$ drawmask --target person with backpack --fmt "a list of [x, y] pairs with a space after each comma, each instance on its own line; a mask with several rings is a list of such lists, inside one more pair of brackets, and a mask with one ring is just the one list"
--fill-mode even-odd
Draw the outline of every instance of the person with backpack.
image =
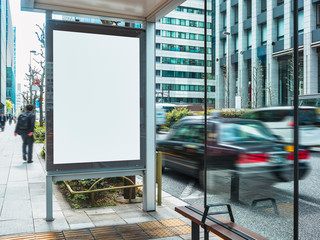
[[[23, 160], [27, 161], [28, 163], [32, 163], [33, 144], [34, 140], [34, 136], [33, 136], [35, 124], [35, 114], [32, 113], [33, 108], [34, 109], [33, 105], [28, 104], [30, 105], [25, 106], [27, 111], [19, 115], [18, 120], [14, 134], [15, 136], [20, 135], [21, 135], [23, 143], [22, 146]], [[27, 152], [27, 148], [28, 146], [28, 150]], [[28, 157], [27, 159], [27, 155], [28, 153]]]
[[0, 119], [0, 127], [2, 131], [4, 131], [6, 120], [7, 120], [5, 115], [2, 113], [1, 112]]

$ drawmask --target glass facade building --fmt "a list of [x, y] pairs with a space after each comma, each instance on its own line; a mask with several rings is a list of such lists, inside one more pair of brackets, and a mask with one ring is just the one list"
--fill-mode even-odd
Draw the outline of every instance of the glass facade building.
[[5, 111], [6, 99], [6, 61], [7, 63], [6, 54], [6, 6], [7, 1], [5, 0], [1, 0], [0, 13], [0, 112], [4, 112]]
[[15, 29], [13, 28], [10, 8], [9, 1], [7, 0], [6, 19], [6, 59], [7, 57], [6, 66], [6, 99], [11, 101], [13, 104], [12, 112], [10, 113], [14, 113], [16, 104], [16, 88], [15, 67], [16, 64], [15, 59]]
[[[241, 108], [286, 105], [292, 105], [293, 96], [291, 84], [293, 71], [292, 65], [293, 33], [293, 1], [267, 1], [247, 0], [239, 1], [215, 1], [217, 24], [216, 22], [214, 30], [217, 36], [215, 52], [216, 56], [215, 66], [216, 72], [216, 108], [235, 107], [235, 97], [239, 96], [241, 100]], [[320, 35], [318, 22], [319, 14], [319, 1], [298, 1], [298, 28], [299, 34], [300, 68], [299, 75], [301, 80], [300, 95], [319, 93], [318, 58]], [[226, 98], [226, 87], [224, 81], [224, 69], [228, 66], [230, 80], [229, 84], [230, 94]], [[254, 91], [259, 88], [263, 90], [253, 99]], [[222, 35], [223, 30], [231, 35]], [[257, 70], [261, 76], [256, 78]], [[243, 89], [250, 89], [249, 92]], [[250, 69], [248, 64], [250, 61]]]
[[[192, 103], [195, 104], [203, 105], [204, 92], [203, 94], [204, 84], [204, 37], [204, 2], [197, 0], [188, 0], [156, 23], [156, 82], [157, 86], [156, 91], [156, 102], [166, 102], [178, 104]], [[208, 102], [213, 106], [215, 100], [214, 85], [214, 77], [210, 75], [209, 83]], [[208, 62], [209, 73], [212, 72], [212, 50], [211, 43], [212, 37], [207, 38], [208, 44], [207, 52], [209, 61]], [[207, 11], [208, 20], [206, 28], [211, 29], [212, 25], [211, 19], [212, 11]]]

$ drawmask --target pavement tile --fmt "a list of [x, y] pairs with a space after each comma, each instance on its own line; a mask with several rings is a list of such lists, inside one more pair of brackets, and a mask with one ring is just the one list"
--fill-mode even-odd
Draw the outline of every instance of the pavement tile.
[[93, 209], [85, 210], [85, 211], [88, 215], [103, 214], [115, 213], [115, 210], [111, 208], [103, 208], [101, 209]]
[[94, 226], [91, 220], [88, 215], [84, 212], [75, 212], [72, 214], [66, 215], [65, 211], [64, 213], [65, 217], [69, 224], [69, 225], [74, 224], [82, 224], [80, 223], [87, 224], [92, 224], [90, 225]]
[[132, 211], [134, 210], [141, 211], [141, 207], [140, 209], [139, 204], [124, 204], [126, 205], [111, 206], [112, 209], [116, 212], [128, 211], [128, 210]]
[[172, 196], [164, 198], [163, 199], [163, 204], [173, 208], [173, 207], [178, 206], [185, 206], [186, 204], [185, 202], [179, 199]]
[[9, 200], [5, 198], [3, 205], [2, 212], [1, 210], [0, 220], [19, 219], [33, 219], [32, 212], [31, 204], [30, 200], [19, 199], [19, 198], [15, 200]]
[[[67, 222], [64, 218], [55, 218], [54, 221], [48, 222], [44, 219], [40, 218], [42, 219], [34, 219], [34, 222], [35, 232], [39, 233], [40, 232], [60, 231], [63, 230], [69, 230], [70, 228]], [[55, 217], [55, 214], [54, 215]]]
[[10, 173], [8, 181], [10, 182], [14, 182], [21, 181], [27, 182], [27, 173], [26, 168], [27, 164], [24, 162], [22, 162], [18, 164], [11, 165]]
[[90, 221], [91, 222], [75, 223], [71, 223], [69, 222], [70, 229], [74, 230], [79, 229], [83, 229], [92, 228], [96, 226]]
[[4, 184], [0, 184], [0, 198], [4, 198], [6, 189], [6, 185]]
[[137, 223], [141, 222], [153, 221], [157, 220], [148, 213], [144, 212], [141, 212], [141, 210], [135, 210], [135, 208], [132, 212], [132, 210], [117, 212], [117, 214], [129, 224]]
[[91, 215], [90, 218], [93, 223], [96, 227], [107, 226], [119, 225], [123, 224], [127, 224], [127, 222], [116, 214], [94, 214], [96, 215]]
[[0, 236], [11, 235], [15, 234], [16, 235], [20, 235], [28, 233], [33, 233], [34, 231], [33, 219], [31, 218], [25, 218], [23, 219], [19, 218], [15, 218], [17, 219], [7, 220], [0, 220]]
[[172, 218], [180, 218], [181, 216], [182, 215], [178, 213], [168, 207], [166, 207], [160, 206], [162, 207], [157, 207], [157, 211], [151, 212], [149, 212], [150, 215], [156, 219], [159, 220], [167, 219]]
[[5, 166], [3, 167], [0, 165], [1, 172], [0, 177], [0, 184], [6, 184], [8, 180], [10, 168]]

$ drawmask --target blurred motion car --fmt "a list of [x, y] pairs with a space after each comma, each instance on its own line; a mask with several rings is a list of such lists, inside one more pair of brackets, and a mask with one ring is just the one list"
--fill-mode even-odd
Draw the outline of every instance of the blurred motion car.
[[[289, 106], [286, 107], [271, 107], [252, 110], [246, 114], [245, 114], [244, 118], [251, 119], [259, 120], [265, 123], [268, 128], [270, 129], [273, 134], [279, 136], [284, 143], [293, 144], [294, 124], [293, 107]], [[299, 145], [306, 146], [306, 147], [319, 146], [320, 144], [320, 128], [317, 127], [318, 121], [318, 116], [317, 111], [319, 110], [315, 107], [305, 107], [301, 106], [299, 109]]]
[[[163, 152], [163, 168], [167, 167], [199, 179], [203, 181], [203, 171], [214, 172], [218, 174], [222, 172], [230, 176], [234, 174], [243, 175], [266, 175], [270, 176], [277, 181], [293, 181], [293, 152], [286, 151], [286, 145], [279, 141], [277, 137], [273, 136], [266, 126], [261, 121], [245, 119], [207, 119], [207, 168], [204, 170], [204, 146], [205, 136], [203, 119], [189, 117], [182, 121], [169, 131], [167, 138], [165, 140], [157, 141], [157, 150]], [[301, 148], [299, 151], [299, 179], [305, 178], [310, 169], [309, 161], [310, 155], [308, 150]]]

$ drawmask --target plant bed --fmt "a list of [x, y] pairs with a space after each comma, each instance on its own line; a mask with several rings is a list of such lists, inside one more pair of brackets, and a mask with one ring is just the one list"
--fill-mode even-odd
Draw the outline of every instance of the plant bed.
[[[56, 183], [59, 187], [60, 190], [72, 208], [78, 209], [83, 208], [99, 207], [120, 205], [128, 202], [123, 200], [122, 196], [123, 194], [123, 189], [119, 190], [119, 189], [90, 193], [76, 193], [74, 194], [69, 191], [67, 184], [75, 192], [81, 191], [96, 190], [108, 188], [113, 188], [120, 187], [124, 186], [124, 181], [122, 177], [118, 178], [89, 179], [79, 180], [74, 180], [65, 182], [61, 181]], [[141, 196], [142, 194], [141, 188], [136, 187], [137, 196]]]

